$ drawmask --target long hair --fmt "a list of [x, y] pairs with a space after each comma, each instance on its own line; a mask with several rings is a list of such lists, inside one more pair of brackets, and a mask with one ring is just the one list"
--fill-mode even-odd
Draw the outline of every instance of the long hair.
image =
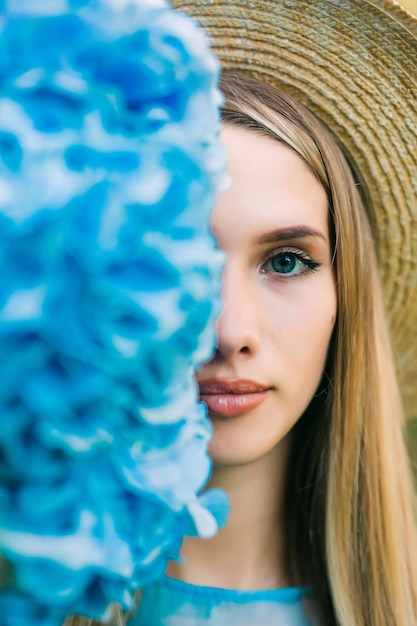
[[369, 220], [355, 180], [344, 155], [327, 129], [304, 107], [291, 97], [252, 78], [224, 73], [221, 85], [225, 98], [222, 120], [274, 138], [296, 152], [310, 168], [327, 193], [329, 206], [329, 227], [332, 238], [338, 303], [338, 314], [323, 380], [310, 406], [295, 427], [286, 491], [286, 528], [287, 566], [294, 584], [308, 584], [311, 588], [320, 624], [347, 626], [409, 626], [417, 624], [417, 548], [412, 481], [403, 435], [402, 411], [384, 312], [374, 244]]

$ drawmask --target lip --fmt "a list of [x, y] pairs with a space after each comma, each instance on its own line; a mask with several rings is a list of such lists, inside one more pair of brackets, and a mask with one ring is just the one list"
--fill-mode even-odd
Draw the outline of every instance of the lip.
[[231, 378], [227, 379], [215, 378], [206, 379], [199, 382], [200, 396], [200, 400], [206, 403], [209, 414], [215, 417], [233, 417], [245, 414], [260, 405], [266, 398], [271, 390], [270, 386], [248, 379]]

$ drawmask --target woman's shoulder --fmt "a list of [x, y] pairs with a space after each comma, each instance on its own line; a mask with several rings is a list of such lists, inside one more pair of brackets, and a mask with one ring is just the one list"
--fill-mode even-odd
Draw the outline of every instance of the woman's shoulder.
[[145, 588], [137, 614], [130, 623], [131, 626], [248, 626], [277, 623], [283, 626], [312, 626], [312, 621], [308, 618], [309, 606], [309, 589], [296, 587], [253, 591], [244, 591], [194, 585], [165, 576], [160, 581]]

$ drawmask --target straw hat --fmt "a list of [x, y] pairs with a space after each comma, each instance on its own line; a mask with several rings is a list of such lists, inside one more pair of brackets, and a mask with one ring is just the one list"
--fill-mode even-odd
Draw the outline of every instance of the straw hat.
[[417, 20], [391, 0], [235, 0], [174, 0], [174, 5], [195, 17], [210, 35], [213, 46], [224, 68], [249, 73], [294, 95], [309, 108], [329, 127], [342, 143], [346, 153], [363, 183], [372, 217], [397, 367], [406, 413], [409, 417], [417, 416]]

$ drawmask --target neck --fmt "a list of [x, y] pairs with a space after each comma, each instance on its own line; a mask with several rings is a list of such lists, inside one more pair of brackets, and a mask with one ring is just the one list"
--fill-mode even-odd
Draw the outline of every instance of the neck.
[[170, 562], [167, 572], [170, 576], [198, 585], [240, 589], [264, 589], [288, 586], [289, 582], [284, 563], [283, 512], [283, 494], [285, 486], [286, 465], [289, 449], [289, 437], [286, 437], [279, 445], [266, 455], [252, 463], [236, 466], [225, 466], [215, 467], [208, 488], [219, 487], [225, 490], [229, 497], [231, 510], [228, 522], [213, 538], [206, 540], [198, 538], [185, 538], [182, 549], [183, 563]]

